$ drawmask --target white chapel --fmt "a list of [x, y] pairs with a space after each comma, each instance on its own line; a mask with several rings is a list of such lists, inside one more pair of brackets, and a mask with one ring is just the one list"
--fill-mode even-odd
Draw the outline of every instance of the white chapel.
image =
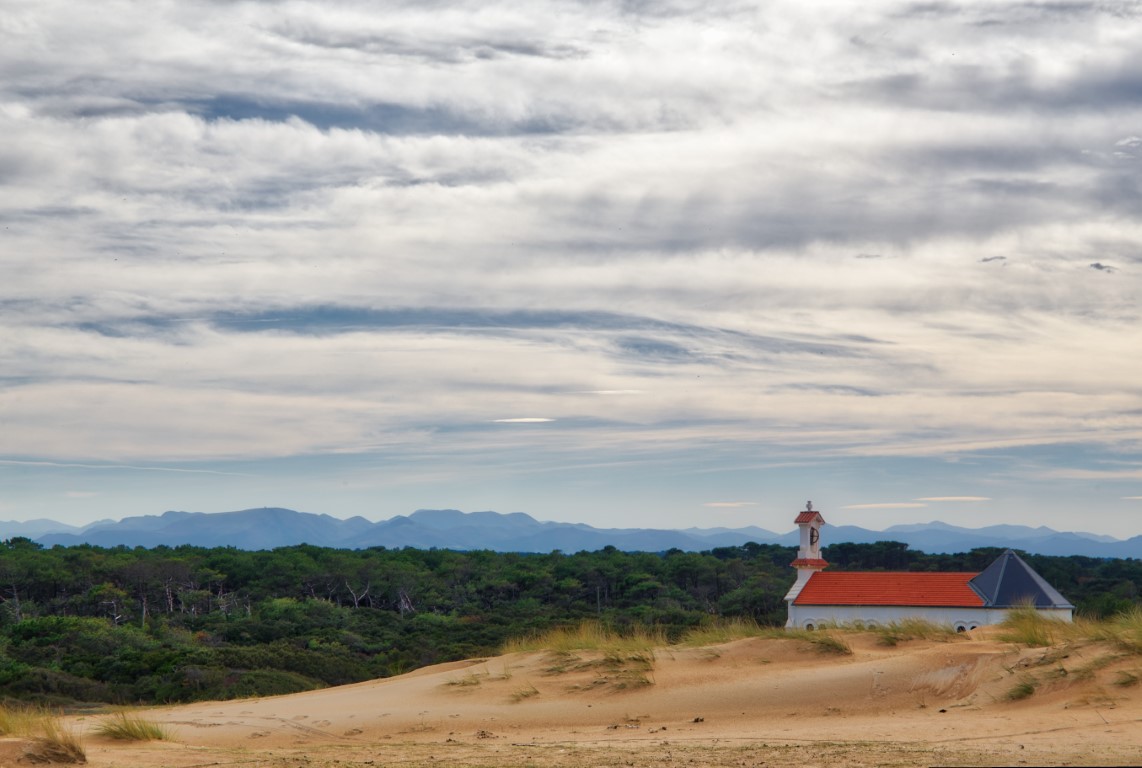
[[800, 527], [800, 544], [796, 558], [791, 564], [797, 571], [797, 579], [785, 597], [788, 607], [787, 628], [815, 629], [825, 623], [879, 625], [912, 617], [953, 626], [958, 632], [1001, 622], [1011, 608], [1030, 605], [1052, 618], [1072, 621], [1074, 607], [1011, 549], [1007, 550], [981, 573], [886, 572], [825, 572], [828, 563], [820, 556], [820, 532], [826, 521], [808, 502], [806, 508], [796, 516], [795, 523]]

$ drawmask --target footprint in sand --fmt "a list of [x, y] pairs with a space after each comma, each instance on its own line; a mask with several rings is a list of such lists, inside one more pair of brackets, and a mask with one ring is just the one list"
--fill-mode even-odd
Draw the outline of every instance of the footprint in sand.
[[270, 735], [269, 731], [260, 731], [254, 732], [250, 735], [250, 738], [259, 738], [264, 737]]
[[360, 735], [363, 731], [358, 728], [353, 728], [345, 731], [343, 735], [348, 736]]

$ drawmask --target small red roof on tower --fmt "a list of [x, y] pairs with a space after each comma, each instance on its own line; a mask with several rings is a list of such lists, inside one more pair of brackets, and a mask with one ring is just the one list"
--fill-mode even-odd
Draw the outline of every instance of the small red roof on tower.
[[968, 583], [977, 573], [853, 572], [817, 572], [812, 575], [793, 602], [797, 605], [911, 606], [982, 607], [986, 602]]
[[795, 524], [809, 523], [819, 518], [821, 523], [825, 522], [819, 511], [813, 510], [811, 502], [807, 502], [806, 510], [800, 512], [795, 519]]

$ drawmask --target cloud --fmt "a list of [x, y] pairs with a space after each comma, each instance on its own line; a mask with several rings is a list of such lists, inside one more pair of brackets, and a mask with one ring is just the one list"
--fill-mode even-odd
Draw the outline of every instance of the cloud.
[[[0, 411], [8, 460], [68, 464], [237, 469], [250, 462], [405, 460], [406, 477], [478, 477], [560, 472], [582, 467], [575, 489], [614, 500], [610, 467], [670, 466], [670, 477], [721, 477], [737, 484], [671, 494], [670, 504], [691, 510], [701, 497], [750, 498], [749, 473], [767, 468], [972, 463], [998, 499], [1015, 477], [1079, 483], [1103, 478], [1105, 455], [1130, 455], [1142, 440], [1136, 388], [1141, 189], [1137, 172], [1140, 77], [1132, 65], [1141, 18], [1130, 6], [1100, 4], [770, 3], [761, 9], [736, 3], [394, 3], [380, 16], [363, 2], [148, 5], [124, 13], [45, 0], [6, 13], [0, 57], [0, 233]], [[544, 430], [496, 429], [511, 414], [544, 414]], [[870, 478], [856, 471], [843, 498], [877, 497]], [[951, 481], [895, 468], [914, 483], [908, 497]], [[1089, 455], [1053, 455], [1075, 445]]]
[[991, 497], [977, 496], [945, 496], [941, 497], [922, 497], [914, 500], [920, 502], [973, 502], [990, 501]]
[[494, 423], [529, 424], [534, 423], [547, 423], [555, 421], [555, 419], [539, 417], [520, 417], [516, 418], [506, 418], [493, 420]]
[[886, 503], [876, 503], [862, 504], [844, 505], [842, 509], [900, 509], [923, 508], [928, 504], [909, 502], [888, 502]]

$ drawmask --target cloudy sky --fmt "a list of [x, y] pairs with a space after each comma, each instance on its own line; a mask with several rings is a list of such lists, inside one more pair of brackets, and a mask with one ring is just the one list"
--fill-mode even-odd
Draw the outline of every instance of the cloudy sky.
[[49, 517], [73, 523], [176, 509], [211, 512], [267, 505], [379, 520], [421, 508], [491, 509], [602, 526], [758, 526], [785, 531], [808, 498], [833, 522], [874, 527], [938, 519], [967, 526], [1018, 523], [1129, 536], [1142, 532], [1142, 4], [1135, 2], [792, 2], [580, 0], [396, 2], [208, 0], [0, 1], [0, 520]]

